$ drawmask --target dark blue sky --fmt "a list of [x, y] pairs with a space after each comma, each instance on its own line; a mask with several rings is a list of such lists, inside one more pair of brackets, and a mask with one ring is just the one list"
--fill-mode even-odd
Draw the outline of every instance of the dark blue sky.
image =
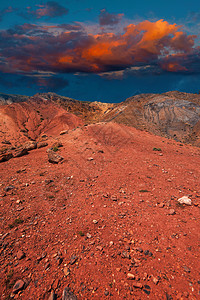
[[77, 99], [112, 102], [119, 102], [137, 93], [160, 93], [171, 90], [176, 90], [190, 92], [198, 92], [200, 88], [200, 5], [198, 0], [185, 1], [147, 1], [111, 1], [78, 0], [68, 1], [3, 1], [0, 4], [0, 92], [32, 95], [38, 92], [54, 92]]

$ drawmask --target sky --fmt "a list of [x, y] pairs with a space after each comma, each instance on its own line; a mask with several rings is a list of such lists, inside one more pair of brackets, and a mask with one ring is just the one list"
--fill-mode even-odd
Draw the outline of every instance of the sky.
[[165, 1], [151, 0], [113, 0], [102, 1], [84, 0], [35, 1], [31, 0], [9, 1], [1, 0], [0, 5], [0, 93], [31, 95], [44, 92], [52, 92], [79, 100], [110, 102], [120, 102], [131, 96], [142, 93], [161, 93], [172, 90], [196, 93], [200, 92], [200, 0], [171, 0]]

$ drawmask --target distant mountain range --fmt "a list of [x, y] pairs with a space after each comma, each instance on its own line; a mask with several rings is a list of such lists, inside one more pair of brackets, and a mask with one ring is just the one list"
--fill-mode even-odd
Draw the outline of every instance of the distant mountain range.
[[[200, 146], [200, 94], [191, 94], [174, 91], [161, 94], [143, 94], [134, 96], [120, 103], [107, 103], [79, 101], [52, 93], [39, 93], [31, 97], [27, 96], [0, 94], [0, 111], [1, 115], [0, 124], [0, 136], [2, 141], [9, 138], [10, 126], [12, 126], [12, 131], [16, 131], [15, 135], [21, 138], [26, 138], [37, 139], [42, 134], [50, 130], [56, 131], [56, 127], [60, 130], [93, 123], [104, 122], [114, 122], [123, 124], [153, 133], [153, 134], [171, 138], [183, 143], [190, 143], [196, 146]], [[27, 129], [27, 124], [32, 125]]]

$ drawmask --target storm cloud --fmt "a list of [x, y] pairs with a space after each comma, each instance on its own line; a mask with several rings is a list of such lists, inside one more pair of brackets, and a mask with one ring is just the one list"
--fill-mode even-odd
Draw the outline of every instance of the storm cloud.
[[148, 65], [165, 72], [192, 72], [190, 73], [200, 72], [200, 47], [195, 47], [195, 35], [188, 35], [180, 29], [182, 27], [175, 24], [170, 24], [162, 19], [155, 22], [145, 21], [135, 24], [130, 24], [124, 28], [124, 32], [119, 34], [112, 32], [100, 32], [96, 34], [88, 33], [84, 26], [79, 24], [69, 24], [45, 26], [32, 24], [25, 24], [16, 26], [11, 29], [0, 31], [1, 46], [0, 71], [6, 73], [16, 73], [53, 72], [58, 74], [79, 72], [100, 74], [104, 72], [111, 72], [129, 69], [135, 67], [140, 67]]

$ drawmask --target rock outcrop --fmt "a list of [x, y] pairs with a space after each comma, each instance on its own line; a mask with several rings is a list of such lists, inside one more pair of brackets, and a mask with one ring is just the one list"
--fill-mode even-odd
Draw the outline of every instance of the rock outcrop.
[[13, 156], [12, 152], [7, 152], [0, 155], [0, 162], [4, 162], [7, 161], [13, 157]]
[[179, 141], [189, 141], [195, 127], [200, 120], [200, 105], [189, 101], [183, 100], [179, 100], [171, 98], [164, 98], [160, 96], [150, 101], [144, 105], [144, 123], [149, 126], [152, 126], [152, 131], [159, 132], [169, 137], [171, 137]]

